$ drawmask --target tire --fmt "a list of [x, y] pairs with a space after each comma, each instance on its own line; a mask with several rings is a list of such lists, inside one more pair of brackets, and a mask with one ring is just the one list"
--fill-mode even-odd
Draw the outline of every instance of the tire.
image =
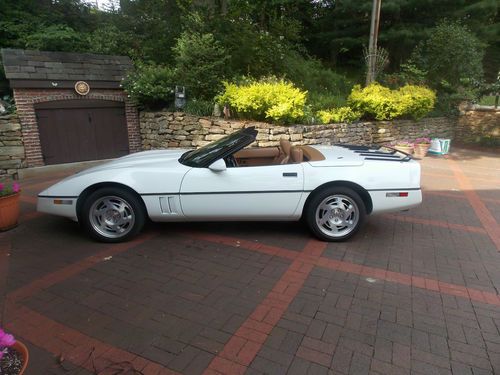
[[347, 187], [331, 187], [319, 191], [312, 197], [305, 210], [305, 219], [310, 229], [316, 237], [323, 241], [336, 242], [347, 240], [355, 234], [364, 223], [366, 216], [366, 208], [364, 203], [357, 192]]
[[99, 189], [89, 195], [83, 204], [80, 217], [82, 226], [89, 236], [96, 240], [101, 242], [114, 243], [127, 241], [138, 234], [144, 226], [146, 215], [144, 206], [141, 200], [134, 194], [124, 189], [108, 187]]

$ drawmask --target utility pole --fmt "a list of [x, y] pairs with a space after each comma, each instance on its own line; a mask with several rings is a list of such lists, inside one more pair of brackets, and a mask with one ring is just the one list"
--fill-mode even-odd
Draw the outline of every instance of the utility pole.
[[375, 69], [377, 49], [377, 44], [380, 16], [381, 0], [373, 0], [371, 22], [370, 35], [368, 53], [368, 68], [366, 80], [366, 85], [368, 85], [375, 80]]

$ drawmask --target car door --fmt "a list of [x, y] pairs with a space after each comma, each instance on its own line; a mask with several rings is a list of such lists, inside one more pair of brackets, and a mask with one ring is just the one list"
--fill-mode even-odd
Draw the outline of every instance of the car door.
[[286, 164], [281, 165], [242, 167], [227, 168], [221, 171], [214, 171], [209, 168], [193, 168], [189, 170], [182, 181], [180, 195], [182, 210], [187, 219], [214, 219], [218, 220], [237, 219], [244, 220], [289, 219], [293, 216], [303, 192], [304, 176], [302, 164]]

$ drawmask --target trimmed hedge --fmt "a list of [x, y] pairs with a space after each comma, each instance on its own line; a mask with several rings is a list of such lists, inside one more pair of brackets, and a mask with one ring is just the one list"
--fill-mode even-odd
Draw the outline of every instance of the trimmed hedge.
[[377, 83], [374, 83], [362, 89], [359, 85], [355, 86], [348, 98], [349, 107], [355, 111], [363, 114], [362, 117], [378, 120], [389, 120], [404, 117], [410, 117], [416, 119], [422, 118], [433, 109], [436, 101], [436, 95], [434, 91], [425, 87], [412, 85], [406, 85], [396, 90], [392, 90]]
[[348, 123], [359, 120], [362, 115], [358, 112], [357, 112], [349, 107], [344, 106], [342, 107], [335, 108], [328, 110], [322, 110], [317, 112], [317, 115], [320, 121], [324, 124], [345, 122]]
[[306, 100], [307, 91], [302, 91], [289, 82], [283, 80], [269, 79], [265, 79], [258, 81], [253, 81], [239, 85], [232, 83], [224, 83], [225, 87], [224, 93], [217, 97], [217, 101], [222, 105], [228, 104], [231, 108], [239, 117], [257, 120], [270, 120], [281, 123], [290, 123], [300, 120], [304, 115], [304, 108]]

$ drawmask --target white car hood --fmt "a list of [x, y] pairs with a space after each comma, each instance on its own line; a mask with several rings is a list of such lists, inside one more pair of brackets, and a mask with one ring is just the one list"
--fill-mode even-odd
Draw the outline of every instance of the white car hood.
[[95, 167], [90, 168], [78, 173], [79, 175], [92, 173], [104, 170], [117, 169], [122, 168], [146, 166], [150, 167], [156, 165], [165, 166], [173, 164], [177, 164], [178, 160], [184, 152], [189, 151], [186, 149], [176, 149], [174, 150], [157, 150], [145, 151], [132, 154], [110, 161]]

